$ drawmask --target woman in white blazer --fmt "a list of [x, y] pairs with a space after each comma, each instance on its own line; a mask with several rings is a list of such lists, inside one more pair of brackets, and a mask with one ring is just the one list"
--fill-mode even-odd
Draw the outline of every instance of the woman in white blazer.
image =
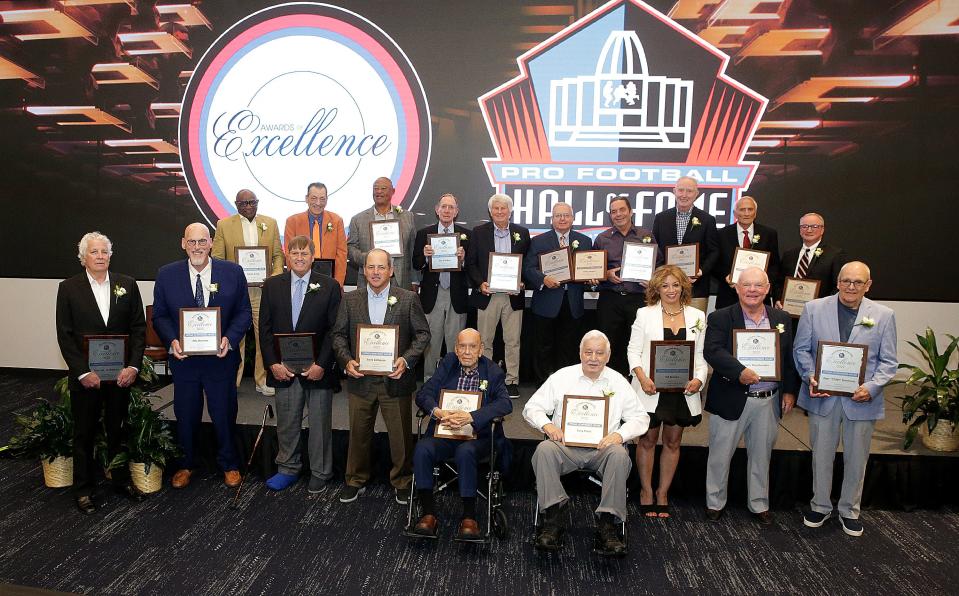
[[[636, 463], [642, 487], [640, 495], [641, 512], [648, 517], [669, 518], [668, 491], [678, 464], [683, 427], [698, 425], [702, 418], [700, 391], [706, 381], [707, 366], [703, 357], [706, 317], [703, 312], [689, 305], [692, 298], [692, 288], [690, 280], [680, 268], [666, 264], [655, 271], [646, 289], [647, 306], [639, 309], [632, 327], [627, 352], [628, 362], [634, 376], [632, 384], [642, 404], [650, 416], [649, 431], [637, 440]], [[694, 342], [693, 378], [687, 383], [685, 389], [659, 392], [648, 374], [652, 341], [677, 340]], [[661, 433], [663, 446], [660, 461], [659, 485], [654, 495], [652, 485], [652, 478], [656, 445]]]

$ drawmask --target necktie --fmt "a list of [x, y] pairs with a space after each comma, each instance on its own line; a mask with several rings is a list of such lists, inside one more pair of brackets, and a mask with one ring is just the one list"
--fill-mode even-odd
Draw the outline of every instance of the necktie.
[[748, 234], [748, 230], [743, 229], [743, 240], [742, 244], [743, 248], [748, 249], [752, 248], [751, 247], [751, 241]]
[[796, 276], [797, 278], [802, 279], [806, 277], [809, 264], [809, 248], [805, 248], [801, 259], [798, 265]]
[[[450, 285], [450, 272], [441, 272], [439, 277], [440, 287], [444, 289], [449, 289]], [[447, 234], [451, 233], [450, 228], [444, 228], [442, 234]]]
[[203, 289], [201, 281], [200, 274], [196, 274], [195, 293], [195, 298], [196, 306], [201, 308], [205, 306], [204, 296]]
[[300, 279], [296, 280], [296, 281], [292, 304], [292, 319], [294, 330], [296, 327], [301, 310], [304, 294], [303, 287], [306, 280]]
[[566, 235], [562, 234], [560, 237], [560, 246], [563, 247], [568, 247]]
[[314, 245], [314, 249], [316, 252], [316, 256], [321, 256], [322, 252], [321, 248], [322, 236], [321, 230], [320, 230], [322, 222], [322, 217], [314, 219], [314, 224], [312, 228], [312, 240]]

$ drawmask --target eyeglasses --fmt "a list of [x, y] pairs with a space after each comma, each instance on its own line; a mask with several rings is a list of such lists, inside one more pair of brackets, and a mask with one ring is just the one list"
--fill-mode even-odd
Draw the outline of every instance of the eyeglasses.
[[235, 204], [237, 207], [246, 206], [251, 206], [256, 205], [258, 204], [258, 200], [246, 200], [244, 201], [236, 201]]
[[845, 279], [838, 280], [838, 285], [846, 287], [851, 287], [858, 290], [864, 287], [868, 282], [868, 281], [855, 280]]
[[209, 240], [205, 238], [202, 239], [192, 240], [187, 240], [186, 243], [187, 245], [192, 247], [201, 246], [206, 246], [209, 242]]
[[739, 283], [738, 286], [748, 290], [752, 290], [754, 289], [759, 290], [767, 288], [769, 284], [765, 284], [759, 283], [749, 284]]
[[799, 224], [799, 228], [802, 230], [815, 230], [820, 229], [824, 227], [822, 224]]

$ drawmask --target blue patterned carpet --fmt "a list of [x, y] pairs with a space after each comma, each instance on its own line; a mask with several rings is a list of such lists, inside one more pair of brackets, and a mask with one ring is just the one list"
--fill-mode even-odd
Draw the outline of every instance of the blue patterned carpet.
[[[186, 490], [165, 489], [135, 507], [110, 494], [100, 512], [89, 518], [76, 513], [69, 490], [44, 489], [38, 462], [0, 459], [0, 582], [69, 592], [97, 594], [514, 594], [548, 595], [677, 593], [750, 594], [955, 594], [959, 583], [959, 517], [954, 510], [868, 511], [862, 516], [867, 529], [862, 539], [849, 538], [834, 521], [817, 531], [802, 527], [799, 509], [776, 511], [776, 524], [762, 529], [743, 508], [732, 507], [718, 524], [704, 520], [701, 498], [676, 501], [670, 521], [639, 518], [635, 499], [630, 503], [630, 554], [622, 560], [605, 560], [591, 553], [590, 512], [598, 497], [594, 491], [577, 489], [573, 494], [570, 534], [564, 552], [544, 557], [529, 543], [534, 494], [525, 490], [506, 494], [506, 509], [513, 531], [509, 539], [484, 548], [451, 542], [459, 499], [445, 495], [438, 504], [447, 513], [438, 542], [411, 542], [401, 536], [406, 510], [393, 501], [391, 489], [379, 484], [353, 504], [339, 504], [340, 482], [316, 498], [308, 497], [303, 482], [280, 494], [266, 490], [261, 479], [253, 478], [244, 490], [240, 512], [226, 509], [232, 494], [217, 475], [198, 476]], [[0, 376], [0, 444], [12, 433], [12, 412], [28, 409], [33, 394], [49, 392], [50, 378]]]

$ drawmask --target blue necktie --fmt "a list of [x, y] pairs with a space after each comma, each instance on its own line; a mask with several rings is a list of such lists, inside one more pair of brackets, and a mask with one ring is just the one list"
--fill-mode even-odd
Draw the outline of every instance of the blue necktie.
[[292, 310], [292, 320], [294, 329], [296, 327], [300, 313], [304, 297], [303, 286], [305, 282], [303, 279], [297, 279], [293, 297]]
[[[450, 272], [441, 272], [439, 277], [440, 287], [444, 289], [449, 289], [450, 285]], [[444, 228], [443, 234], [449, 234], [450, 232], [449, 228]]]
[[201, 308], [205, 306], [204, 298], [203, 289], [201, 281], [200, 274], [196, 274], [195, 295], [195, 300], [197, 307]]

